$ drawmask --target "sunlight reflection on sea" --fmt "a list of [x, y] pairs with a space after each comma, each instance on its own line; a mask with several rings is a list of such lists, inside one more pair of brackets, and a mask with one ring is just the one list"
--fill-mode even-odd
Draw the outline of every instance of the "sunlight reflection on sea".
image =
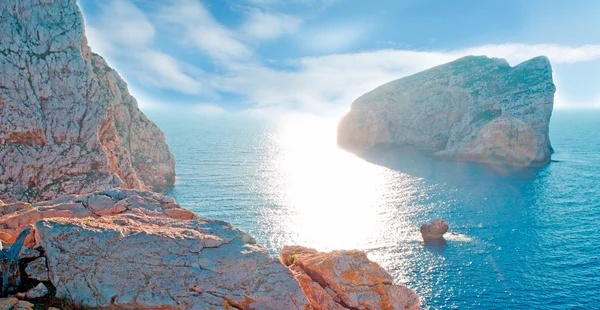
[[[228, 221], [251, 234], [275, 256], [283, 245], [298, 244], [323, 250], [344, 249], [361, 249], [392, 273], [396, 280], [416, 290], [421, 297], [425, 308], [461, 308], [546, 309], [589, 308], [600, 303], [600, 244], [590, 223], [600, 222], [600, 136], [589, 133], [600, 132], [600, 113], [555, 112], [551, 126], [551, 137], [556, 153], [552, 158], [560, 160], [541, 169], [509, 174], [506, 170], [464, 163], [441, 162], [393, 149], [383, 150], [366, 161], [338, 148], [335, 143], [336, 120], [296, 114], [280, 115], [276, 118], [244, 114], [153, 113], [149, 111], [150, 116], [164, 132], [177, 161], [177, 183], [171, 193], [180, 204], [204, 216]], [[424, 246], [418, 230], [420, 224], [440, 216], [450, 223], [450, 233], [444, 246]]]

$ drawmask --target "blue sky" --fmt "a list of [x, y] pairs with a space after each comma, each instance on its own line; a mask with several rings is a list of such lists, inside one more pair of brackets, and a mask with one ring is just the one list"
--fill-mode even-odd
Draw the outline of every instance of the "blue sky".
[[189, 106], [216, 111], [263, 108], [288, 109], [325, 113], [347, 110], [356, 97], [385, 82], [470, 54], [505, 58], [513, 65], [538, 55], [548, 55], [553, 65], [557, 93], [554, 104], [559, 108], [600, 107], [600, 0], [507, 0], [503, 1], [489, 0], [397, 0], [375, 1], [340, 0], [163, 0], [79, 0], [86, 22], [86, 31], [91, 49], [103, 56], [124, 77], [143, 108]]

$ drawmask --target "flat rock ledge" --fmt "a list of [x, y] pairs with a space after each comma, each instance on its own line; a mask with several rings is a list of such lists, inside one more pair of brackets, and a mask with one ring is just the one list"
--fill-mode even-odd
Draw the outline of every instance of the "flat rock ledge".
[[364, 251], [352, 250], [346, 250], [327, 252], [318, 252], [317, 250], [300, 246], [285, 246], [280, 253], [280, 261], [290, 268], [308, 298], [315, 309], [327, 310], [332, 309], [420, 309], [420, 301], [418, 295], [412, 290], [402, 285], [394, 284], [392, 276], [376, 263], [369, 260]]

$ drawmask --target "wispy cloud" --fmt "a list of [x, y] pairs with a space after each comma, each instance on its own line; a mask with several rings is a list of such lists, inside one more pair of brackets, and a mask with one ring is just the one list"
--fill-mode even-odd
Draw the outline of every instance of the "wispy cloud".
[[126, 0], [111, 0], [103, 2], [99, 5], [100, 13], [92, 18], [93, 26], [87, 25], [87, 37], [92, 50], [104, 56], [111, 64], [115, 64], [125, 72], [127, 76], [150, 86], [169, 89], [188, 94], [210, 93], [196, 78], [185, 72], [182, 68], [187, 66], [189, 73], [202, 74], [201, 70], [189, 64], [182, 63], [173, 57], [158, 50], [154, 45], [156, 30], [154, 26], [143, 12], [130, 2]]
[[[235, 71], [223, 76], [213, 77], [220, 82], [217, 87], [219, 91], [238, 93], [248, 99], [250, 103], [261, 106], [284, 106], [314, 110], [332, 110], [347, 109], [352, 101], [362, 94], [386, 82], [409, 75], [434, 66], [445, 63], [466, 55], [487, 55], [491, 57], [502, 57], [514, 65], [533, 57], [541, 55], [547, 55], [554, 64], [558, 64], [600, 60], [599, 46], [572, 47], [555, 45], [539, 45], [508, 44], [504, 45], [489, 45], [458, 50], [430, 51], [384, 50], [304, 58], [299, 60], [297, 71], [280, 71], [260, 66], [237, 67]], [[556, 99], [567, 101], [564, 96]]]
[[277, 38], [284, 35], [294, 33], [300, 26], [302, 22], [301, 19], [290, 15], [278, 13], [267, 13], [258, 9], [253, 9], [248, 14], [248, 18], [241, 28], [242, 32], [253, 38], [261, 40], [269, 40]]
[[184, 34], [184, 45], [188, 43], [196, 47], [213, 59], [226, 63], [232, 60], [241, 60], [246, 59], [252, 56], [252, 51], [242, 41], [238, 39], [233, 31], [225, 27], [215, 20], [213, 17], [199, 1], [195, 0], [179, 0], [175, 1], [166, 1], [162, 2], [158, 13], [161, 21], [176, 26], [178, 31]]
[[312, 52], [325, 53], [335, 53], [344, 52], [353, 47], [367, 34], [367, 27], [359, 24], [334, 24], [330, 25], [324, 25], [306, 30], [302, 35], [300, 42], [306, 49]]

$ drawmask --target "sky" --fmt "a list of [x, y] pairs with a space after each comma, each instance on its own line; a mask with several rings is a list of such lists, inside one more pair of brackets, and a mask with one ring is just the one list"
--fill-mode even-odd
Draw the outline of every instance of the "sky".
[[143, 109], [167, 107], [189, 107], [214, 112], [253, 109], [288, 109], [325, 114], [348, 110], [352, 101], [362, 94], [382, 84], [467, 55], [482, 55], [505, 58], [512, 66], [538, 55], [548, 56], [552, 64], [557, 92], [555, 98], [555, 108], [600, 108], [600, 0], [486, 0], [370, 0], [102, 0], [77, 0], [85, 17], [86, 34], [92, 50], [101, 55], [120, 73]]

